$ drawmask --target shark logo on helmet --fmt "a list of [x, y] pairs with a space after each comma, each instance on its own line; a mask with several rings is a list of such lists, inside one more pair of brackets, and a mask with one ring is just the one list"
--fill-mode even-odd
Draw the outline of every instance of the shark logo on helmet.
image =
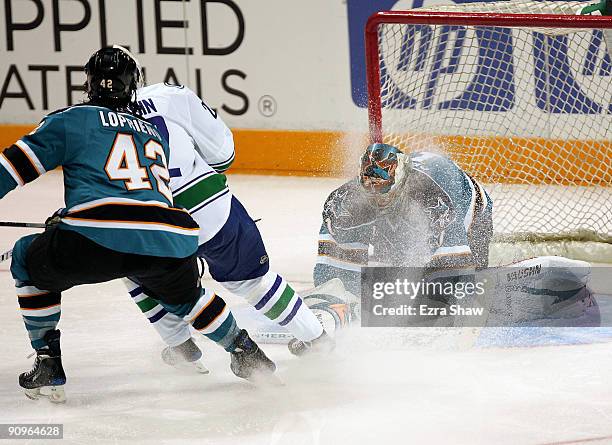
[[396, 183], [396, 170], [398, 166], [399, 159], [398, 154], [402, 153], [399, 149], [393, 146], [386, 144], [377, 143], [369, 146], [361, 159], [360, 178], [360, 182], [363, 188], [370, 193], [379, 194], [384, 194], [389, 192]]

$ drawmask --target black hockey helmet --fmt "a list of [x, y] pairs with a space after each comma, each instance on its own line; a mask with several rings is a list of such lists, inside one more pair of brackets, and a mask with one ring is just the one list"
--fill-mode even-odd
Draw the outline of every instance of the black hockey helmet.
[[144, 83], [141, 67], [136, 58], [126, 49], [118, 45], [114, 45], [97, 50], [90, 58], [85, 67], [85, 72], [87, 76], [86, 89], [90, 102], [114, 108], [120, 108], [128, 106], [132, 101], [134, 91]]

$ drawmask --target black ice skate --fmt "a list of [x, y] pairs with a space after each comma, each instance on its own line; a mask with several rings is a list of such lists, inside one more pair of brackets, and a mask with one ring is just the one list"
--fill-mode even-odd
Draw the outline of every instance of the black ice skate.
[[195, 343], [192, 338], [179, 345], [172, 347], [168, 346], [162, 350], [161, 356], [163, 361], [170, 366], [180, 367], [184, 364], [192, 365], [199, 372], [203, 374], [208, 374], [209, 371], [202, 361], [202, 352], [198, 346]]
[[322, 335], [312, 341], [306, 342], [293, 338], [288, 344], [288, 348], [291, 353], [297, 356], [301, 356], [312, 353], [330, 353], [335, 347], [335, 340], [328, 335], [324, 329]]
[[249, 336], [247, 331], [242, 329], [233, 344], [234, 350], [231, 354], [231, 361], [230, 368], [235, 375], [241, 378], [257, 382], [276, 381], [273, 375], [276, 369], [276, 365], [271, 361], [259, 347]]
[[47, 397], [51, 402], [58, 403], [62, 403], [66, 401], [64, 390], [64, 385], [66, 382], [66, 376], [61, 361], [60, 334], [60, 330], [52, 330], [47, 332], [44, 337], [47, 346], [36, 350], [36, 358], [32, 370], [19, 375], [19, 385], [24, 389], [26, 396], [32, 399], [37, 399], [41, 397]]

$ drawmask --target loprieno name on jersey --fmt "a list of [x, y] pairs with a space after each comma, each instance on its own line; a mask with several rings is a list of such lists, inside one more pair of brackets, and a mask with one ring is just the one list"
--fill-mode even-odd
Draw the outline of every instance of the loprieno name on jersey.
[[161, 140], [162, 138], [156, 129], [150, 124], [138, 119], [127, 117], [121, 113], [117, 113], [110, 111], [99, 111], [99, 116], [102, 126], [107, 127], [125, 128], [129, 127], [133, 131], [153, 136]]

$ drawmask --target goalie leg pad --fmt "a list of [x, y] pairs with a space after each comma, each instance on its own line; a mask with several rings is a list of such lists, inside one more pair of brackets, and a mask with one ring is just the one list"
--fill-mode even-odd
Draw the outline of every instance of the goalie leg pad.
[[358, 298], [346, 290], [341, 280], [335, 278], [324, 283], [311, 290], [304, 293], [304, 301], [315, 314], [324, 327], [327, 332], [332, 333], [337, 329], [345, 328], [351, 323], [360, 320], [360, 306]]
[[592, 304], [592, 297], [588, 286], [592, 267], [587, 262], [572, 260], [557, 256], [543, 256], [515, 263], [504, 268], [497, 274], [496, 293], [491, 310], [492, 315], [498, 319], [493, 321], [504, 324], [544, 319], [564, 319], [581, 317]]
[[[305, 301], [309, 308], [315, 315], [325, 331], [333, 336], [336, 330], [343, 328], [349, 324], [349, 310], [347, 304], [329, 295], [313, 295], [311, 296], [305, 297]], [[335, 302], [330, 302], [330, 300]]]

